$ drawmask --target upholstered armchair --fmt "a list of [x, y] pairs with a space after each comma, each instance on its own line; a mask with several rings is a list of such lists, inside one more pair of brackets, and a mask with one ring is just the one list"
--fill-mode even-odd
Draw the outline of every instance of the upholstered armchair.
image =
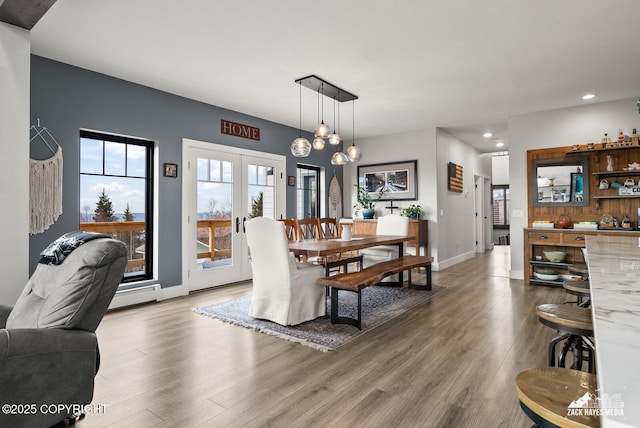
[[[127, 263], [127, 251], [122, 242], [109, 238], [97, 237], [76, 247], [61, 260], [59, 258], [51, 264], [40, 263], [13, 307], [0, 305], [0, 405], [4, 406], [0, 416], [0, 427], [49, 427], [70, 417], [82, 406], [91, 403], [93, 397], [94, 381], [99, 365], [98, 341], [95, 332], [110, 303], [120, 282]], [[91, 234], [76, 232], [87, 237]]]
[[259, 217], [246, 222], [246, 236], [250, 252], [253, 280], [253, 291], [249, 313], [252, 317], [269, 320], [282, 325], [294, 325], [326, 315], [326, 293], [324, 288], [316, 284], [317, 279], [324, 276], [324, 267], [307, 263], [297, 263], [290, 253], [283, 223], [269, 218]]
[[[395, 215], [378, 216], [376, 228], [376, 235], [399, 235], [404, 236], [408, 235], [409, 225], [409, 218], [404, 216]], [[389, 246], [379, 246], [362, 249], [360, 252], [363, 256], [363, 267], [367, 267], [381, 262], [390, 260], [398, 257], [398, 247], [394, 245]], [[384, 278], [382, 282], [391, 281], [398, 281], [398, 274]]]

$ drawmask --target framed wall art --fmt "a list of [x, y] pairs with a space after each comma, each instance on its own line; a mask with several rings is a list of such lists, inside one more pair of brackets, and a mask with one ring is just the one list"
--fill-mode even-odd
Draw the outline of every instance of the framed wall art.
[[164, 176], [167, 177], [177, 177], [177, 171], [178, 167], [177, 164], [173, 163], [164, 163]]
[[371, 194], [372, 198], [376, 199], [382, 190], [383, 194], [379, 201], [406, 200], [417, 200], [418, 196], [417, 187], [417, 160], [367, 165], [358, 165], [358, 184], [363, 187]]

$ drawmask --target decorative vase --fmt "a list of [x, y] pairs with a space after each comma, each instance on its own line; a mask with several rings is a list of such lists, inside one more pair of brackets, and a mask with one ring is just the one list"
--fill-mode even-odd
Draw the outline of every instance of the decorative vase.
[[350, 241], [352, 238], [352, 226], [348, 225], [344, 225], [342, 226], [341, 239], [344, 241]]
[[409, 218], [414, 219], [418, 219], [420, 218], [420, 214], [416, 213], [411, 213], [413, 214], [410, 214]]
[[375, 210], [373, 209], [363, 209], [362, 212], [363, 218], [366, 219], [373, 219], [375, 212]]

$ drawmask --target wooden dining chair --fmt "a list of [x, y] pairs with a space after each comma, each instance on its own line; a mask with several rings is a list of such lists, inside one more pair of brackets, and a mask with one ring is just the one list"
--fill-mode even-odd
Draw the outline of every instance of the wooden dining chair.
[[289, 242], [293, 242], [297, 240], [297, 229], [296, 220], [294, 219], [279, 219], [277, 220], [281, 222], [284, 224], [285, 232], [286, 235]]
[[322, 239], [321, 230], [321, 226], [318, 218], [304, 218], [302, 219], [295, 219], [297, 236], [299, 240], [308, 239]]
[[340, 236], [338, 232], [338, 227], [335, 218], [328, 217], [324, 217], [319, 219], [320, 229], [321, 235], [322, 233], [322, 238], [326, 239], [339, 238]]

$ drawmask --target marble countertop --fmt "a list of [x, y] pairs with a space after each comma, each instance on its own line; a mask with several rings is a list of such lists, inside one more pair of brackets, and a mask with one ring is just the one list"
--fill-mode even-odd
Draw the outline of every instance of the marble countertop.
[[600, 406], [604, 413], [601, 417], [602, 427], [640, 427], [640, 357], [640, 238], [632, 236], [594, 236], [586, 236], [595, 339], [597, 376], [599, 388]]

